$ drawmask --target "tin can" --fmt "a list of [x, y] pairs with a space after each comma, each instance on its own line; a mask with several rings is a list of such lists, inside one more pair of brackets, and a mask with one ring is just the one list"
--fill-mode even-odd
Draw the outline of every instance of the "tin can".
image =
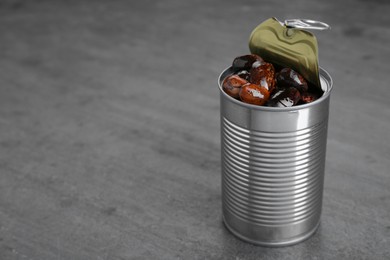
[[228, 68], [219, 75], [221, 135], [222, 204], [224, 225], [236, 236], [246, 241], [257, 245], [272, 246], [283, 246], [295, 244], [308, 238], [316, 231], [320, 221], [322, 203], [329, 109], [329, 101], [333, 83], [329, 74], [320, 67], [320, 83], [324, 93], [320, 98], [311, 103], [290, 107], [275, 107], [257, 106], [245, 103], [228, 96], [222, 89], [223, 78], [233, 73], [232, 68]]

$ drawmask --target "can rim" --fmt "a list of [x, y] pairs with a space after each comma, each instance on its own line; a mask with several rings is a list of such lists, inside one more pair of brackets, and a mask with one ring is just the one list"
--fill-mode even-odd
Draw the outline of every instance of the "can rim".
[[323, 95], [318, 99], [310, 103], [298, 105], [299, 106], [285, 107], [274, 107], [262, 106], [246, 103], [236, 99], [228, 95], [222, 88], [222, 83], [224, 79], [228, 74], [229, 71], [233, 72], [232, 65], [221, 72], [218, 78], [218, 87], [221, 93], [226, 97], [232, 102], [240, 106], [246, 107], [252, 109], [268, 111], [276, 111], [274, 112], [280, 111], [280, 112], [300, 110], [309, 107], [314, 106], [319, 103], [320, 103], [328, 98], [333, 88], [333, 80], [329, 73], [323, 68], [319, 67], [320, 71], [320, 79], [323, 78], [326, 82], [328, 86], [326, 90], [323, 89], [324, 91]]

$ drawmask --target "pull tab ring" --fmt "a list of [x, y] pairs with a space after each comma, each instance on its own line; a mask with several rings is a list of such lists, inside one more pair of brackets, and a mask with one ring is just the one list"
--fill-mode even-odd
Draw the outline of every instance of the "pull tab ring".
[[307, 19], [289, 19], [284, 21], [284, 25], [288, 28], [308, 29], [319, 30], [325, 30], [330, 29], [330, 26], [327, 24], [323, 22]]

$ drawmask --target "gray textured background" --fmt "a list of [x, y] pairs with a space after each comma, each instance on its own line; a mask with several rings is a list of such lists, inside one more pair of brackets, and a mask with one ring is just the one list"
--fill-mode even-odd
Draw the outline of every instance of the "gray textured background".
[[[385, 0], [367, 1], [358, 0], [286, 1], [158, 1], [50, 0], [24, 1], [0, 0], [0, 259], [231, 259], [390, 259], [390, 147], [390, 93], [389, 78], [390, 2]], [[335, 78], [331, 101], [323, 210], [321, 226], [314, 236], [301, 244], [284, 248], [264, 248], [251, 245], [234, 238], [221, 223], [219, 113], [219, 98], [216, 84], [217, 76], [236, 56], [248, 53], [248, 36], [254, 27], [273, 15], [280, 19], [295, 18], [310, 18], [330, 23], [332, 31], [317, 32], [320, 48], [320, 64]]]

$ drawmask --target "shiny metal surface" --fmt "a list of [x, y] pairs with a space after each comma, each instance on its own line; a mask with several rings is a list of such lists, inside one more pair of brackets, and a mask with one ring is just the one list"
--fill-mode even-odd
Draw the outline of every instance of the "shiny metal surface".
[[289, 19], [284, 21], [284, 25], [289, 28], [309, 29], [318, 30], [325, 30], [330, 29], [330, 26], [324, 22], [307, 19]]
[[319, 223], [321, 213], [327, 134], [329, 99], [332, 83], [330, 75], [321, 69], [321, 85], [325, 92], [320, 99], [310, 104], [287, 108], [265, 107], [250, 105], [234, 99], [224, 93], [221, 87], [221, 80], [232, 71], [228, 68], [220, 75], [221, 121], [222, 200], [224, 223], [231, 232], [242, 239], [255, 244], [271, 246], [280, 246], [293, 244], [305, 239], [314, 233]]

